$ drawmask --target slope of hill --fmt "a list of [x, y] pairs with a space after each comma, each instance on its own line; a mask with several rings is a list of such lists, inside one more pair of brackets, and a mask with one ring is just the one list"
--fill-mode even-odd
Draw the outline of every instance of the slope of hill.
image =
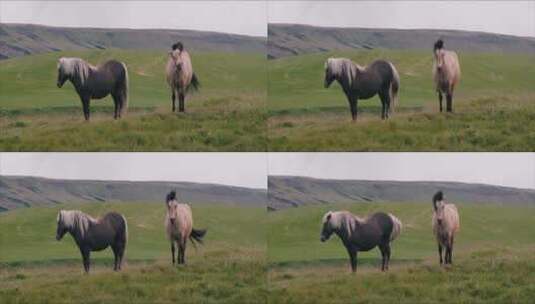
[[179, 40], [185, 44], [188, 49], [199, 51], [253, 52], [258, 53], [265, 53], [265, 38], [214, 32], [187, 30], [155, 29], [110, 29], [54, 27], [25, 24], [9, 24], [1, 23], [0, 28], [0, 59], [5, 59], [13, 57], [57, 51], [68, 50], [101, 49], [113, 48], [130, 49], [169, 49], [171, 44]]
[[4, 211], [24, 207], [43, 206], [61, 203], [83, 203], [113, 201], [137, 202], [141, 201], [156, 202], [163, 202], [167, 192], [175, 188], [181, 200], [193, 203], [206, 203], [237, 204], [261, 206], [266, 204], [266, 194], [264, 190], [221, 185], [183, 182], [162, 182], [156, 181], [150, 182], [111, 181], [69, 180], [51, 179], [36, 177], [8, 176], [0, 176], [0, 211]]
[[292, 24], [268, 24], [268, 58], [273, 58], [334, 50], [365, 49], [385, 48], [390, 49], [431, 49], [434, 41], [440, 38], [445, 39], [447, 47], [462, 51], [485, 52], [528, 53], [535, 53], [535, 38], [521, 37], [489, 33], [465, 31], [418, 29], [418, 30], [347, 28], [321, 27]]
[[273, 210], [310, 204], [346, 203], [357, 202], [430, 202], [433, 195], [438, 189], [444, 191], [447, 200], [455, 202], [480, 203], [535, 204], [535, 190], [510, 188], [490, 185], [447, 182], [412, 182], [390, 181], [346, 180], [338, 180], [318, 179], [305, 177], [269, 176], [268, 181], [268, 209]]

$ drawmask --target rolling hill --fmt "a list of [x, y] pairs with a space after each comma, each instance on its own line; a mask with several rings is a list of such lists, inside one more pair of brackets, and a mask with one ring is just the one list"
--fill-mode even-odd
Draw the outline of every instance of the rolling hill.
[[274, 210], [305, 205], [359, 202], [430, 202], [433, 194], [438, 190], [444, 191], [446, 199], [453, 202], [466, 203], [489, 203], [528, 204], [535, 205], [535, 190], [504, 187], [480, 184], [445, 182], [426, 182], [422, 181], [414, 182], [387, 181], [351, 180], [338, 180], [320, 179], [305, 177], [275, 176], [268, 176], [268, 195], [269, 201], [268, 206], [269, 210]]
[[166, 193], [172, 189], [176, 189], [180, 199], [193, 203], [234, 204], [260, 206], [264, 206], [266, 202], [266, 194], [265, 190], [228, 186], [224, 185], [180, 182], [168, 182], [154, 181], [148, 182], [114, 181], [70, 180], [52, 179], [36, 177], [10, 176], [0, 176], [0, 212], [18, 208], [28, 207], [45, 206], [63, 203], [84, 203], [117, 201], [140, 202], [164, 202]]
[[447, 46], [460, 51], [482, 52], [517, 53], [535, 53], [535, 38], [521, 37], [489, 33], [466, 31], [419, 29], [415, 30], [387, 29], [345, 28], [326, 27], [292, 24], [268, 24], [268, 58], [273, 59], [282, 57], [335, 50], [368, 49], [382, 48], [387, 49], [423, 49], [430, 50], [434, 41], [439, 37], [445, 40]]
[[113, 29], [56, 27], [28, 24], [12, 24], [0, 23], [0, 59], [5, 59], [15, 57], [56, 51], [117, 48], [124, 49], [169, 49], [171, 44], [179, 40], [183, 42], [188, 49], [200, 51], [246, 52], [265, 53], [266, 38], [214, 32], [187, 30], [155, 29]]

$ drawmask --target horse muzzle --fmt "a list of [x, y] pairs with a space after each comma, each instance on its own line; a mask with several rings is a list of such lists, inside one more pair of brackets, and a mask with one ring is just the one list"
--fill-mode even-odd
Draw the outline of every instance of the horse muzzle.
[[57, 87], [60, 88], [62, 87], [63, 83], [62, 83], [58, 81], [57, 83]]
[[322, 242], [324, 242], [328, 239], [326, 237], [322, 235], [320, 238], [321, 243]]

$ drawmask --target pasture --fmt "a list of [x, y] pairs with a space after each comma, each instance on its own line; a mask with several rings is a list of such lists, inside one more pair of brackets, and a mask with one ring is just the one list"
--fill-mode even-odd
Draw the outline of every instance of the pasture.
[[[263, 54], [210, 52], [191, 53], [195, 72], [201, 83], [200, 91], [189, 96], [186, 102], [186, 114], [171, 114], [171, 94], [166, 82], [164, 69], [167, 59], [167, 51], [106, 49], [108, 50], [68, 51], [29, 56], [0, 61], [0, 150], [7, 151], [266, 151], [266, 91], [265, 58]], [[129, 109], [125, 119], [113, 121], [113, 103], [111, 97], [91, 101], [91, 123], [84, 122], [81, 103], [71, 83], [67, 82], [62, 89], [56, 88], [57, 70], [57, 59], [62, 56], [80, 57], [95, 65], [110, 58], [125, 62], [130, 73]]]
[[[236, 303], [265, 302], [267, 293], [265, 254], [266, 249], [265, 228], [265, 208], [223, 205], [193, 204], [194, 226], [208, 229], [204, 244], [196, 249], [189, 243], [187, 254], [187, 265], [178, 267], [171, 266], [170, 245], [165, 236], [164, 221], [165, 207], [163, 203], [98, 203], [29, 208], [0, 213], [0, 286], [0, 297], [3, 303], [149, 303]], [[70, 235], [66, 235], [60, 243], [55, 240], [56, 218], [57, 211], [62, 208], [78, 208], [94, 216], [113, 210], [123, 213], [128, 220], [129, 238], [126, 253], [126, 263], [121, 272], [113, 272], [113, 254], [109, 248], [101, 252], [92, 252], [91, 257], [93, 266], [89, 275], [84, 275], [79, 252]]]
[[[535, 55], [522, 55], [479, 53], [459, 53], [462, 73], [461, 81], [454, 94], [454, 114], [438, 113], [438, 102], [432, 78], [432, 49], [427, 51], [391, 50], [369, 50], [332, 52], [294, 56], [268, 61], [268, 151], [532, 151], [535, 147], [535, 137], [532, 131], [535, 127], [535, 87], [532, 81], [535, 77]], [[389, 121], [380, 121], [380, 99], [376, 96], [368, 100], [358, 100], [359, 117], [357, 123], [352, 123], [348, 102], [338, 83], [334, 83], [328, 90], [323, 87], [325, 60], [329, 57], [346, 57], [361, 65], [366, 65], [379, 58], [392, 61], [400, 75], [399, 104]]]
[[[527, 206], [458, 204], [460, 214], [461, 226], [453, 252], [453, 265], [444, 269], [439, 266], [436, 241], [431, 228], [432, 207], [430, 203], [385, 203], [339, 204], [320, 206], [308, 206], [272, 212], [268, 214], [268, 263], [269, 301], [275, 303], [494, 303], [526, 303], [531, 302], [535, 289], [532, 283], [535, 279], [535, 248], [533, 244], [534, 229], [530, 228], [535, 218], [535, 206]], [[345, 209], [362, 216], [379, 210], [394, 213], [403, 223], [403, 229], [399, 238], [393, 242], [390, 269], [386, 274], [380, 271], [380, 254], [378, 249], [358, 253], [358, 266], [356, 275], [351, 274], [348, 256], [338, 237], [334, 235], [325, 243], [320, 243], [321, 218], [326, 211]]]

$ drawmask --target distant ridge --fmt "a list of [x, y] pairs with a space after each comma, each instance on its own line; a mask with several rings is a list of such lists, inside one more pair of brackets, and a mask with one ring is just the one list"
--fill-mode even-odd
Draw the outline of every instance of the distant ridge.
[[535, 190], [513, 188], [480, 184], [445, 182], [420, 182], [349, 180], [340, 180], [320, 179], [305, 177], [283, 176], [268, 176], [268, 210], [274, 210], [305, 205], [337, 203], [388, 202], [431, 202], [431, 198], [436, 191], [443, 190], [447, 200], [454, 202], [481, 203], [528, 204], [535, 206]]
[[251, 52], [264, 54], [266, 49], [266, 38], [224, 33], [203, 31], [187, 30], [155, 29], [115, 29], [56, 27], [27, 24], [18, 24], [0, 23], [0, 59], [65, 50], [104, 49], [110, 48], [131, 49], [169, 49], [174, 42], [181, 40], [189, 49], [197, 51]]
[[268, 24], [268, 58], [273, 59], [282, 57], [335, 50], [368, 49], [380, 48], [391, 49], [420, 49], [431, 50], [434, 42], [440, 37], [445, 40], [446, 47], [461, 51], [517, 53], [535, 53], [535, 38], [527, 37], [521, 37], [499, 34], [467, 31], [420, 29], [381, 29], [322, 27], [294, 24]]
[[0, 176], [0, 212], [17, 208], [54, 205], [60, 203], [86, 203], [108, 201], [120, 201], [131, 202], [135, 201], [148, 202], [164, 202], [166, 194], [171, 190], [176, 190], [180, 199], [193, 203], [239, 204], [240, 205], [265, 206], [267, 199], [265, 190], [212, 184], [181, 182], [168, 182], [150, 181], [146, 182], [114, 181], [70, 180], [52, 179], [37, 177], [13, 176]]

